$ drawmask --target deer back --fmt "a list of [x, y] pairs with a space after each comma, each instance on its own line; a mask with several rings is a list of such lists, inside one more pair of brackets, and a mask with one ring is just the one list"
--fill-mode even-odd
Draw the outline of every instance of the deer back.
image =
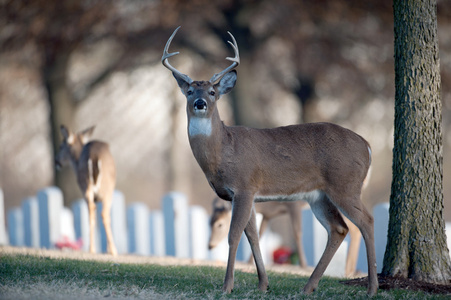
[[114, 160], [107, 143], [99, 141], [89, 141], [82, 149], [78, 163], [77, 176], [78, 183], [83, 192], [90, 188], [94, 191], [96, 201], [101, 201], [107, 197], [109, 198], [113, 193], [116, 181], [116, 170]]

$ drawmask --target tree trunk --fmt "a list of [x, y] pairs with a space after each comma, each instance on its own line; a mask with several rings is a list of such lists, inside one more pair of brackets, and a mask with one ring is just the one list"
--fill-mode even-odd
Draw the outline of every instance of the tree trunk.
[[[75, 104], [67, 85], [67, 72], [70, 56], [70, 52], [51, 50], [51, 47], [48, 47], [42, 73], [49, 103], [50, 111], [49, 115], [51, 128], [51, 137], [54, 153], [54, 157], [58, 151], [62, 138], [59, 127], [63, 124], [75, 131], [79, 128], [74, 128], [75, 124]], [[77, 184], [76, 177], [71, 166], [67, 166], [59, 170], [55, 170], [54, 175], [54, 183], [63, 191], [65, 205], [82, 196]]]
[[437, 29], [436, 4], [435, 0], [394, 0], [395, 66], [395, 122], [393, 160], [393, 175], [390, 202], [390, 214], [388, 240], [384, 259], [383, 274], [389, 276], [399, 276], [425, 282], [448, 283], [451, 279], [451, 266], [448, 248], [446, 243], [445, 226], [443, 215], [443, 165], [441, 117], [440, 80]]

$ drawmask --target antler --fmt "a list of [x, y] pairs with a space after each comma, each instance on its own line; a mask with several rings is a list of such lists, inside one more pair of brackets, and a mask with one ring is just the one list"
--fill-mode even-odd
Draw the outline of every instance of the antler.
[[176, 74], [189, 84], [191, 84], [193, 81], [189, 76], [182, 73], [169, 64], [168, 59], [168, 58], [176, 55], [180, 53], [178, 52], [169, 53], [168, 50], [170, 44], [175, 35], [180, 28], [182, 26], [180, 26], [175, 29], [173, 33], [168, 40], [164, 49], [164, 51], [163, 55], [161, 59], [163, 65], [174, 73]]
[[209, 80], [210, 84], [215, 82], [224, 76], [225, 74], [238, 66], [240, 62], [238, 46], [234, 37], [230, 32], [228, 32], [231, 37], [233, 41], [233, 43], [229, 41], [228, 42], [233, 48], [234, 49], [235, 57], [231, 58], [232, 57], [226, 57], [226, 61], [227, 60], [234, 62], [229, 67], [225, 69], [221, 72], [213, 75], [211, 79]]

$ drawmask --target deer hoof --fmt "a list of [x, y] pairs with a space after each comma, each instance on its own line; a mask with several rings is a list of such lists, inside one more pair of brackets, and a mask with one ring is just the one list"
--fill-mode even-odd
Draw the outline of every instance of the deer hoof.
[[303, 290], [303, 294], [308, 295], [312, 294], [315, 290], [315, 288], [311, 287], [305, 286]]
[[224, 284], [222, 289], [225, 294], [230, 294], [233, 290], [233, 283], [231, 284], [224, 283]]
[[263, 283], [259, 284], [258, 289], [263, 292], [267, 292], [269, 290], [269, 286], [267, 282], [265, 283]]
[[114, 257], [117, 257], [118, 253], [116, 249], [112, 249], [108, 252]]
[[259, 285], [258, 289], [261, 291], [266, 293], [270, 291], [270, 288], [267, 284], [263, 286]]

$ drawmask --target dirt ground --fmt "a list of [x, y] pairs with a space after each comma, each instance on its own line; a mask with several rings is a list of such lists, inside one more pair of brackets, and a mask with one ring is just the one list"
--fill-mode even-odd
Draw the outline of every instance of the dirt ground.
[[[171, 265], [207, 266], [220, 267], [226, 267], [226, 262], [186, 259], [171, 257], [139, 256], [140, 255], [118, 255], [116, 258], [106, 254], [94, 254], [78, 251], [68, 251], [27, 248], [20, 248], [16, 247], [2, 246], [0, 249], [0, 256], [5, 253], [26, 254], [56, 258], [60, 258], [84, 260], [92, 260], [119, 263], [146, 264]], [[438, 294], [451, 295], [451, 283], [444, 285], [420, 282], [408, 279], [393, 277], [386, 277], [379, 275], [378, 279], [379, 281], [380, 289], [403, 289], [417, 291], [423, 291], [429, 293]], [[302, 269], [297, 266], [291, 265], [272, 265], [266, 267], [268, 271], [296, 274], [309, 277], [314, 268], [306, 269]], [[368, 282], [368, 277], [358, 278], [340, 281], [345, 285], [362, 286], [367, 286]], [[243, 263], [237, 263], [235, 268], [245, 272], [255, 272], [255, 266]]]
[[[407, 279], [398, 277], [386, 277], [379, 274], [378, 276], [379, 286], [380, 289], [390, 290], [391, 289], [399, 289], [415, 291], [423, 291], [429, 293], [436, 294], [451, 295], [451, 282], [447, 285], [445, 285], [430, 283], [415, 281], [411, 279]], [[368, 286], [368, 277], [362, 277], [364, 278], [359, 278], [347, 280], [340, 282], [346, 285], [357, 286]]]

